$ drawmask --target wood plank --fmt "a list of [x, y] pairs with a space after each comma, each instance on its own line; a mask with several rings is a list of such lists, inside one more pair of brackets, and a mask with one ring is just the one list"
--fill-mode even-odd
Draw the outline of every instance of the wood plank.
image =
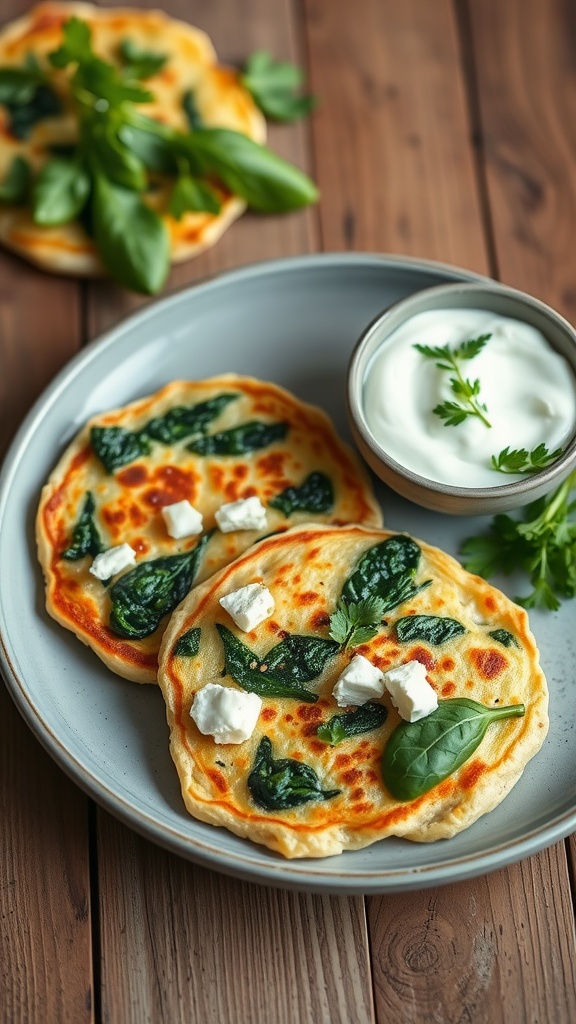
[[372, 951], [376, 961], [376, 1003], [378, 1021], [401, 1019], [406, 1022], [436, 1020], [451, 1024], [466, 1020], [479, 1024], [508, 1024], [511, 1020], [526, 1022], [553, 1021], [557, 1024], [568, 1024], [576, 1018], [576, 1001], [573, 915], [567, 902], [557, 897], [569, 887], [565, 861], [552, 849], [510, 868], [473, 881], [370, 903], [369, 920]]
[[487, 0], [469, 4], [481, 116], [482, 141], [493, 231], [501, 280], [541, 297], [570, 319], [576, 320], [576, 288], [574, 282], [573, 226], [576, 220], [576, 120], [576, 62], [574, 58], [574, 33], [576, 29], [576, 8], [563, 0], [506, 0]]
[[358, 0], [354, 3], [325, 4], [320, 0], [306, 0], [312, 88], [321, 100], [314, 124], [315, 162], [323, 199], [320, 208], [323, 248], [330, 250], [356, 249], [399, 253], [442, 260], [483, 272], [488, 270], [464, 85], [460, 70], [460, 52], [451, 0], [406, 0], [402, 3], [383, 3], [379, 0]]
[[248, 1021], [252, 1024], [353, 1024], [373, 1021], [372, 998], [361, 900], [296, 894], [238, 882], [188, 863], [150, 845], [102, 812], [100, 818], [101, 915], [103, 920], [102, 1019], [130, 1024], [154, 1024], [161, 1019], [177, 1024], [193, 1021], [216, 1024], [226, 1021]]

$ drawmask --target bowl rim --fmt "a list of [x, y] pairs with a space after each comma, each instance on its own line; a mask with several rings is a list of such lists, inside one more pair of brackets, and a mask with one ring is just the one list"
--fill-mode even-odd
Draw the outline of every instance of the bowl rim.
[[[562, 453], [554, 463], [540, 471], [524, 475], [521, 479], [482, 487], [470, 487], [440, 482], [411, 470], [396, 460], [382, 448], [367, 425], [362, 398], [366, 367], [363, 363], [368, 358], [365, 354], [366, 344], [378, 328], [389, 319], [393, 321], [392, 331], [411, 316], [426, 310], [426, 301], [430, 298], [467, 293], [471, 295], [485, 293], [508, 297], [535, 310], [542, 316], [553, 321], [573, 341], [574, 357], [571, 362], [563, 352], [559, 353], [568, 362], [576, 380], [576, 329], [566, 318], [540, 299], [513, 287], [489, 280], [485, 282], [457, 282], [432, 286], [398, 300], [377, 314], [364, 329], [354, 345], [346, 372], [346, 392], [347, 412], [351, 425], [378, 460], [409, 483], [428, 492], [455, 498], [485, 500], [525, 495], [529, 498], [533, 491], [545, 493], [567, 476], [576, 466], [576, 421], [571, 435]], [[546, 337], [549, 345], [558, 353], [556, 346]], [[424, 307], [412, 313], [414, 305]]]

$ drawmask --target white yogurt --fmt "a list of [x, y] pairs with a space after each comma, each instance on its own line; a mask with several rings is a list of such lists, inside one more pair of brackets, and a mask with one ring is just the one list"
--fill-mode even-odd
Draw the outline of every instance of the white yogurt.
[[[491, 455], [498, 456], [503, 448], [531, 450], [542, 442], [552, 451], [566, 444], [576, 425], [576, 380], [566, 360], [552, 349], [541, 332], [526, 323], [481, 310], [447, 309], [418, 313], [392, 333], [375, 354], [367, 370], [363, 396], [366, 421], [376, 440], [396, 462], [423, 477], [451, 485], [485, 487], [506, 484], [522, 476], [499, 473], [491, 467]], [[459, 400], [449, 387], [453, 373], [437, 368], [435, 360], [423, 356], [414, 346], [418, 344], [455, 347], [464, 341], [485, 334], [492, 336], [475, 358], [460, 362], [463, 377], [481, 382], [478, 400], [486, 405], [490, 429], [476, 416], [469, 416], [457, 426], [448, 426], [432, 410], [441, 402]]]

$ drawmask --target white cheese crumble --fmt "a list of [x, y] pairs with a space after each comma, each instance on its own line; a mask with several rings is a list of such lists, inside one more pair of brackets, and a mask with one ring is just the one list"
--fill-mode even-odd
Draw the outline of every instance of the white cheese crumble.
[[428, 715], [438, 707], [438, 699], [435, 691], [426, 678], [426, 668], [420, 661], [412, 660], [385, 672], [383, 677], [386, 688], [390, 694], [392, 702], [403, 719], [410, 722], [414, 722]]
[[259, 695], [208, 682], [196, 695], [190, 713], [200, 732], [205, 735], [211, 735], [217, 744], [239, 744], [250, 738], [255, 728], [263, 702]]
[[127, 542], [120, 545], [112, 547], [96, 556], [93, 561], [89, 569], [90, 573], [99, 579], [104, 581], [119, 573], [122, 569], [135, 564], [136, 554], [132, 547]]
[[247, 498], [223, 504], [215, 513], [215, 519], [220, 530], [225, 533], [233, 532], [239, 530], [264, 529], [267, 525], [266, 509], [256, 495]]
[[219, 599], [219, 603], [228, 613], [239, 628], [249, 633], [273, 613], [275, 605], [274, 598], [268, 589], [261, 583], [251, 583], [230, 593]]
[[355, 655], [339, 677], [332, 692], [339, 706], [344, 707], [351, 705], [361, 705], [373, 698], [380, 698], [384, 691], [383, 675], [381, 671], [362, 655]]
[[185, 537], [201, 533], [203, 520], [202, 513], [192, 506], [188, 500], [184, 500], [165, 506], [161, 509], [161, 513], [166, 525], [167, 531], [170, 536], [175, 539], [181, 539]]

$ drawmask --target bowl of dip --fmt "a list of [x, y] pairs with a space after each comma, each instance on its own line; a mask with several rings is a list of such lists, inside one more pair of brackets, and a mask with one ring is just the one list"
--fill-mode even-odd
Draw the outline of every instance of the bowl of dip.
[[479, 515], [507, 511], [527, 504], [558, 486], [576, 465], [576, 331], [567, 320], [538, 299], [506, 286], [491, 282], [447, 284], [422, 291], [389, 307], [368, 326], [356, 344], [348, 369], [347, 398], [349, 420], [356, 444], [373, 471], [398, 493], [424, 507], [445, 513]]

